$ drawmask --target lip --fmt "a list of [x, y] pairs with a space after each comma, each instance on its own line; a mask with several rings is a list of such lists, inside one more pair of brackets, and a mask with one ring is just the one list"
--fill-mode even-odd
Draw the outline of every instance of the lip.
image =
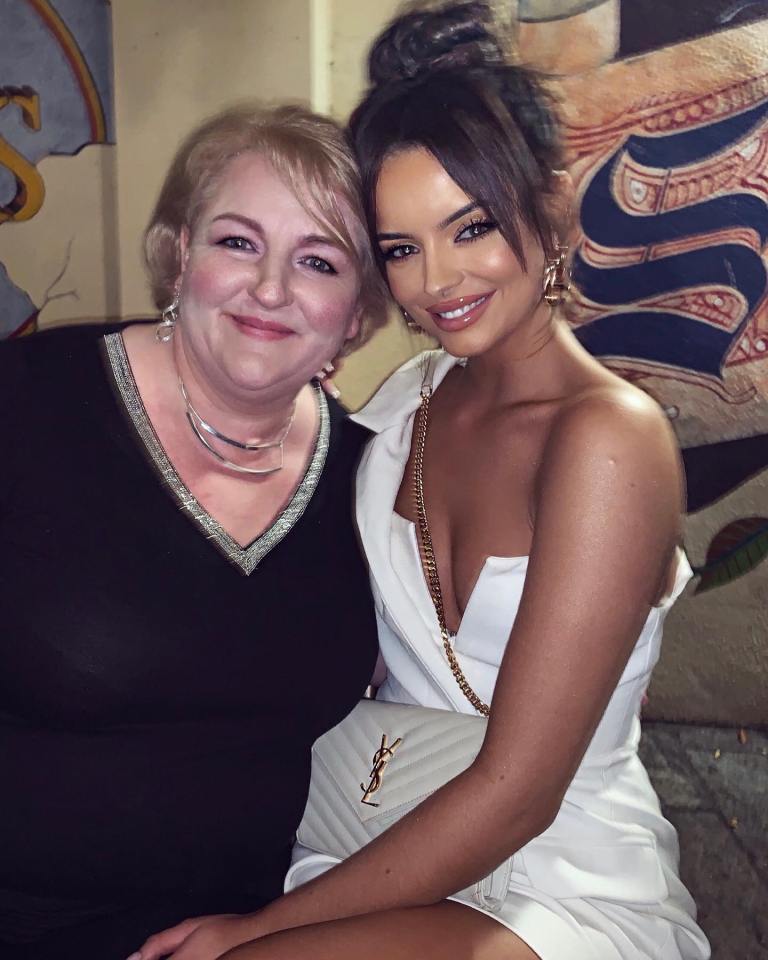
[[[428, 312], [437, 327], [446, 332], [453, 332], [466, 329], [478, 320], [490, 302], [496, 291], [492, 290], [484, 293], [480, 293], [437, 303], [428, 308]], [[477, 301], [476, 305], [462, 315], [455, 318], [447, 318], [439, 314], [451, 312]]]
[[285, 325], [273, 320], [269, 320], [258, 316], [230, 314], [232, 320], [239, 330], [245, 334], [254, 338], [264, 340], [281, 340], [293, 335], [294, 331]]

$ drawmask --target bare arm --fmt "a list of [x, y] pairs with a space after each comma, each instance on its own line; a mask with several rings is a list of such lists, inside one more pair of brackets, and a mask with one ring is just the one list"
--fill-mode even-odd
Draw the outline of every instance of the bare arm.
[[374, 841], [334, 869], [285, 896], [243, 922], [242, 939], [252, 939], [280, 929], [392, 908], [434, 903], [482, 877], [551, 824], [665, 578], [678, 536], [680, 487], [675, 446], [659, 411], [649, 401], [630, 393], [625, 398], [594, 398], [563, 412], [547, 446], [538, 488], [534, 542], [521, 606], [500, 669], [485, 743], [474, 764]]

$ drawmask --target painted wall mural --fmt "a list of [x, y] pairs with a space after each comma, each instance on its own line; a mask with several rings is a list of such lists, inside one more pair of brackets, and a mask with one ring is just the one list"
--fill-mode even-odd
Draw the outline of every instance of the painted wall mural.
[[[88, 144], [114, 143], [110, 4], [104, 0], [0, 0], [0, 229], [7, 231], [37, 215], [45, 202], [45, 183], [36, 165], [50, 155], [74, 156]], [[35, 303], [27, 292], [16, 285], [0, 261], [0, 337], [17, 336], [36, 329], [39, 312], [50, 300], [76, 293], [56, 289], [65, 276], [69, 258], [65, 255], [59, 272], [53, 271], [43, 302]]]
[[[615, 123], [593, 128], [571, 128], [568, 140], [582, 187], [580, 214], [583, 237], [574, 259], [576, 294], [572, 316], [582, 341], [592, 352], [663, 399], [686, 451], [689, 510], [701, 509], [768, 464], [768, 329], [767, 274], [762, 252], [768, 238], [768, 73], [697, 94], [631, 102]], [[706, 577], [707, 585], [719, 584], [728, 570], [737, 576], [740, 566], [725, 564], [717, 578]], [[729, 551], [737, 552], [762, 531], [748, 530], [743, 543], [730, 544]], [[720, 564], [726, 555], [716, 549], [705, 565]], [[714, 415], [703, 420], [698, 411], [703, 400]], [[727, 470], [716, 469], [725, 458]]]
[[[569, 317], [584, 345], [605, 363], [653, 395], [662, 404], [677, 432], [686, 466], [689, 515], [685, 542], [699, 579], [680, 606], [688, 609], [679, 621], [690, 655], [706, 634], [721, 650], [747, 648], [746, 663], [763, 663], [747, 691], [744, 720], [768, 722], [763, 692], [768, 672], [768, 623], [765, 612], [768, 546], [768, 230], [768, 3], [745, 0], [697, 0], [696, 4], [670, 4], [663, 0], [518, 0], [518, 41], [523, 58], [551, 74], [562, 100], [571, 170], [577, 187], [580, 231], [574, 254], [574, 290]], [[729, 720], [717, 701], [716, 676], [694, 677], [701, 712], [688, 718]], [[720, 619], [702, 595], [714, 591]], [[695, 654], [688, 661], [692, 673], [702, 669]], [[676, 715], [671, 700], [660, 712]]]

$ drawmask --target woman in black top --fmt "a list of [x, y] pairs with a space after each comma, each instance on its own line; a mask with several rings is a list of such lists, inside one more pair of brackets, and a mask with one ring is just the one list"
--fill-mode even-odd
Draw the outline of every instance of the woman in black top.
[[0, 346], [0, 402], [5, 450], [0, 477], [0, 754], [4, 776], [0, 813], [0, 956], [6, 960], [124, 960], [150, 933], [193, 914], [255, 909], [279, 895], [295, 829], [305, 803], [311, 742], [350, 711], [369, 681], [377, 653], [373, 611], [351, 521], [351, 481], [363, 435], [313, 380], [336, 354], [362, 342], [383, 316], [383, 299], [361, 224], [357, 175], [337, 127], [296, 107], [267, 112], [244, 108], [215, 118], [187, 139], [168, 174], [147, 235], [147, 254], [156, 300], [165, 311], [162, 324], [69, 328]]

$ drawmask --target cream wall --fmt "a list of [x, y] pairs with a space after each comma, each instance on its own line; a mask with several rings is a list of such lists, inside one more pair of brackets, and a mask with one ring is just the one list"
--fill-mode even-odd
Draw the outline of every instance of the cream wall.
[[116, 118], [118, 155], [117, 194], [121, 313], [124, 317], [153, 313], [140, 256], [140, 239], [162, 179], [179, 139], [196, 123], [226, 104], [247, 98], [311, 101], [310, 0], [165, 0], [112, 0], [113, 18]]
[[400, 5], [399, 0], [378, 0], [374, 3], [357, 0], [329, 0], [331, 16], [331, 26], [329, 39], [331, 46], [331, 96], [330, 111], [338, 119], [345, 120], [358, 101], [361, 93], [367, 85], [366, 70], [366, 55], [371, 40], [394, 15]]
[[79, 320], [98, 320], [120, 314], [120, 283], [115, 186], [117, 152], [113, 145], [90, 145], [74, 156], [48, 156], [37, 165], [46, 187], [45, 199], [39, 212], [30, 221], [5, 223], [0, 233], [0, 263], [4, 264], [13, 283], [27, 293], [40, 311], [40, 326], [47, 326]]

